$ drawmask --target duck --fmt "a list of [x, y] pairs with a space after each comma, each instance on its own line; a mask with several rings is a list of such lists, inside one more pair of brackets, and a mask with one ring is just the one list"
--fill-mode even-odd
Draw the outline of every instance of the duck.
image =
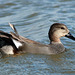
[[50, 38], [49, 44], [43, 44], [29, 39], [22, 36], [18, 34], [17, 30], [14, 25], [13, 25], [10, 23], [9, 22], [10, 27], [15, 31], [13, 32], [7, 33], [3, 31], [0, 31], [0, 53], [3, 55], [12, 55], [19, 54], [28, 53], [41, 54], [45, 54], [49, 55], [53, 54], [57, 54], [61, 53], [65, 51], [65, 48], [60, 39], [62, 37], [66, 37], [75, 41], [75, 37], [73, 36], [72, 35], [66, 25], [61, 23], [55, 23], [51, 25], [48, 33], [49, 40]]

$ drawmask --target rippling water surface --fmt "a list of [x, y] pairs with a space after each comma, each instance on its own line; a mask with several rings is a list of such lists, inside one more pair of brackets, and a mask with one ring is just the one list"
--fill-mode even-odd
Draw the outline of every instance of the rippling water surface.
[[[66, 24], [72, 34], [75, 36], [75, 0], [0, 0], [0, 30], [2, 30], [8, 32], [12, 31], [8, 24], [8, 22], [10, 22], [15, 25], [20, 35], [21, 35], [28, 38], [45, 44], [49, 44], [48, 33], [49, 28], [53, 23], [57, 22]], [[66, 52], [56, 55], [48, 55], [30, 54], [26, 54], [15, 56], [11, 56], [0, 58], [0, 75], [75, 75], [75, 42], [69, 39], [65, 38], [61, 38], [62, 42], [68, 50]]]

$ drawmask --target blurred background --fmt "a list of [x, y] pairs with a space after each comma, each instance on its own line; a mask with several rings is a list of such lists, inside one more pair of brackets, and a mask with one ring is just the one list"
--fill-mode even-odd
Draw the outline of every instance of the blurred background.
[[[49, 44], [48, 33], [49, 29], [52, 24], [57, 22], [62, 23], [64, 23], [69, 29], [73, 36], [74, 35], [75, 37], [75, 0], [0, 0], [0, 30], [2, 30], [6, 32], [11, 33], [9, 32], [13, 30], [10, 28], [8, 23], [10, 22], [10, 23], [14, 24], [18, 31], [20, 35], [21, 35], [27, 38], [40, 42], [44, 44]], [[67, 51], [63, 53], [56, 55], [48, 55], [30, 54], [25, 54], [17, 56], [12, 56], [1, 58], [0, 59], [0, 75], [32, 75], [64, 75], [69, 74], [67, 75], [74, 74], [75, 74], [75, 42], [69, 39], [65, 38], [61, 38], [61, 40], [64, 45], [67, 49]]]

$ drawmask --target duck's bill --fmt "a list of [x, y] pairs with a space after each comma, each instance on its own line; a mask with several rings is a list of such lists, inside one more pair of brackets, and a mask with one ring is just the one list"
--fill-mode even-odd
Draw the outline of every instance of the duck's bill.
[[70, 32], [66, 35], [64, 36], [75, 41], [75, 37], [72, 36]]

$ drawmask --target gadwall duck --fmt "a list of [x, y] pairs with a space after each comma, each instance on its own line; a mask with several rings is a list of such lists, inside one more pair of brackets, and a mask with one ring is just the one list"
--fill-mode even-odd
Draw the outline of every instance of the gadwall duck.
[[0, 52], [3, 54], [8, 54], [6, 55], [13, 54], [27, 53], [31, 53], [44, 54], [57, 54], [65, 51], [65, 49], [63, 45], [60, 40], [61, 37], [65, 37], [69, 38], [73, 40], [75, 40], [75, 39], [71, 34], [66, 26], [66, 25], [59, 23], [55, 23], [52, 25], [51, 26], [49, 30], [49, 31], [48, 35], [50, 40], [50, 44], [47, 45], [43, 44], [40, 43], [35, 41], [31, 40], [19, 35], [15, 27], [13, 26], [15, 25], [13, 25], [9, 23], [9, 24], [14, 31], [16, 33], [11, 32], [10, 34], [6, 33], [7, 32], [0, 31]]

